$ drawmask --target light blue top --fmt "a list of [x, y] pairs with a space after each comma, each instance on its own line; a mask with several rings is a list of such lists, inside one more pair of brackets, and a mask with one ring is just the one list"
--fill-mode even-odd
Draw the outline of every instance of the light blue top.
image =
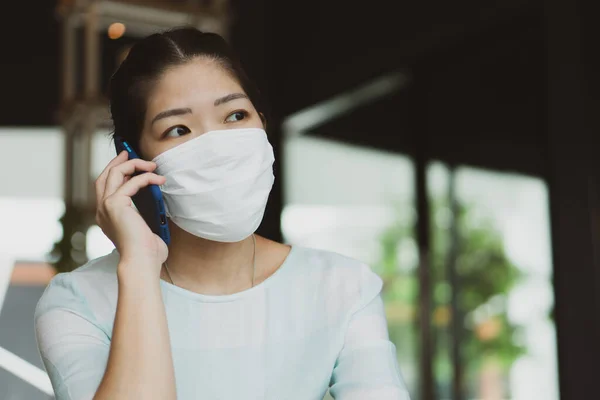
[[[410, 400], [397, 363], [395, 346], [389, 339], [381, 296], [382, 280], [366, 265], [352, 259], [330, 252], [294, 246], [285, 262], [274, 274], [252, 288], [230, 295], [204, 295], [189, 291], [161, 280], [162, 295], [166, 311], [172, 349], [178, 399], [237, 400], [272, 399], [321, 400], [328, 389], [336, 400]], [[94, 260], [70, 273], [60, 273], [53, 278], [36, 306], [35, 319], [38, 347], [58, 400], [83, 400], [92, 398], [102, 378], [107, 363], [116, 308], [118, 287], [116, 272], [119, 255], [114, 251], [108, 255]]]

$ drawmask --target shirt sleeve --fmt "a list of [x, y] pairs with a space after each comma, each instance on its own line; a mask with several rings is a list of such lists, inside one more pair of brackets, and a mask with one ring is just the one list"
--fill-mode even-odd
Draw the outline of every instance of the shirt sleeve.
[[396, 347], [389, 339], [386, 317], [381, 296], [382, 279], [364, 264], [361, 271], [361, 292], [360, 299], [351, 316], [346, 333], [343, 347], [339, 354], [334, 367], [330, 387], [330, 395], [337, 400], [363, 400], [367, 399], [388, 400], [410, 400], [408, 391], [400, 372], [396, 356]]
[[107, 364], [110, 346], [110, 340], [107, 334], [102, 330], [94, 319], [92, 311], [88, 306], [84, 298], [78, 291], [71, 273], [60, 273], [53, 278], [37, 304], [34, 317], [37, 343], [41, 358], [51, 381], [57, 400], [83, 400], [92, 399], [102, 379]]

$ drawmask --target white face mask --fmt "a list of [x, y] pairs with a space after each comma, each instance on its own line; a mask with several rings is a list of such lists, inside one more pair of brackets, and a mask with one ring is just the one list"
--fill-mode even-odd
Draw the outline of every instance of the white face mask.
[[273, 168], [274, 156], [273, 149], [264, 130], [256, 128], [210, 131], [166, 151], [152, 159], [157, 165], [156, 173], [166, 177], [166, 183], [161, 186], [167, 214], [174, 223], [184, 230], [196, 236], [219, 242], [239, 242], [255, 232], [263, 218], [269, 194], [274, 182]]

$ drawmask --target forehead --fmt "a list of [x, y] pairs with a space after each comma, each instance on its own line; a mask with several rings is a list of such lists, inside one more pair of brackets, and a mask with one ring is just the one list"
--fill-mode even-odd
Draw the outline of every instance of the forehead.
[[184, 64], [171, 67], [165, 71], [155, 85], [148, 99], [148, 109], [153, 110], [181, 106], [192, 107], [195, 102], [200, 107], [205, 103], [211, 105], [215, 99], [234, 92], [244, 92], [237, 80], [216, 61], [204, 58], [196, 58]]

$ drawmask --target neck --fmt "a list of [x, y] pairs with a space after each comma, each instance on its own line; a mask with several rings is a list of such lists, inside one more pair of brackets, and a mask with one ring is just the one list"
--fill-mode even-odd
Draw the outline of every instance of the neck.
[[250, 288], [252, 284], [254, 251], [253, 240], [251, 236], [239, 242], [227, 243], [213, 241], [197, 237], [183, 230], [169, 221], [171, 237], [167, 262], [174, 284], [189, 290], [204, 294], [219, 295], [235, 293]]

